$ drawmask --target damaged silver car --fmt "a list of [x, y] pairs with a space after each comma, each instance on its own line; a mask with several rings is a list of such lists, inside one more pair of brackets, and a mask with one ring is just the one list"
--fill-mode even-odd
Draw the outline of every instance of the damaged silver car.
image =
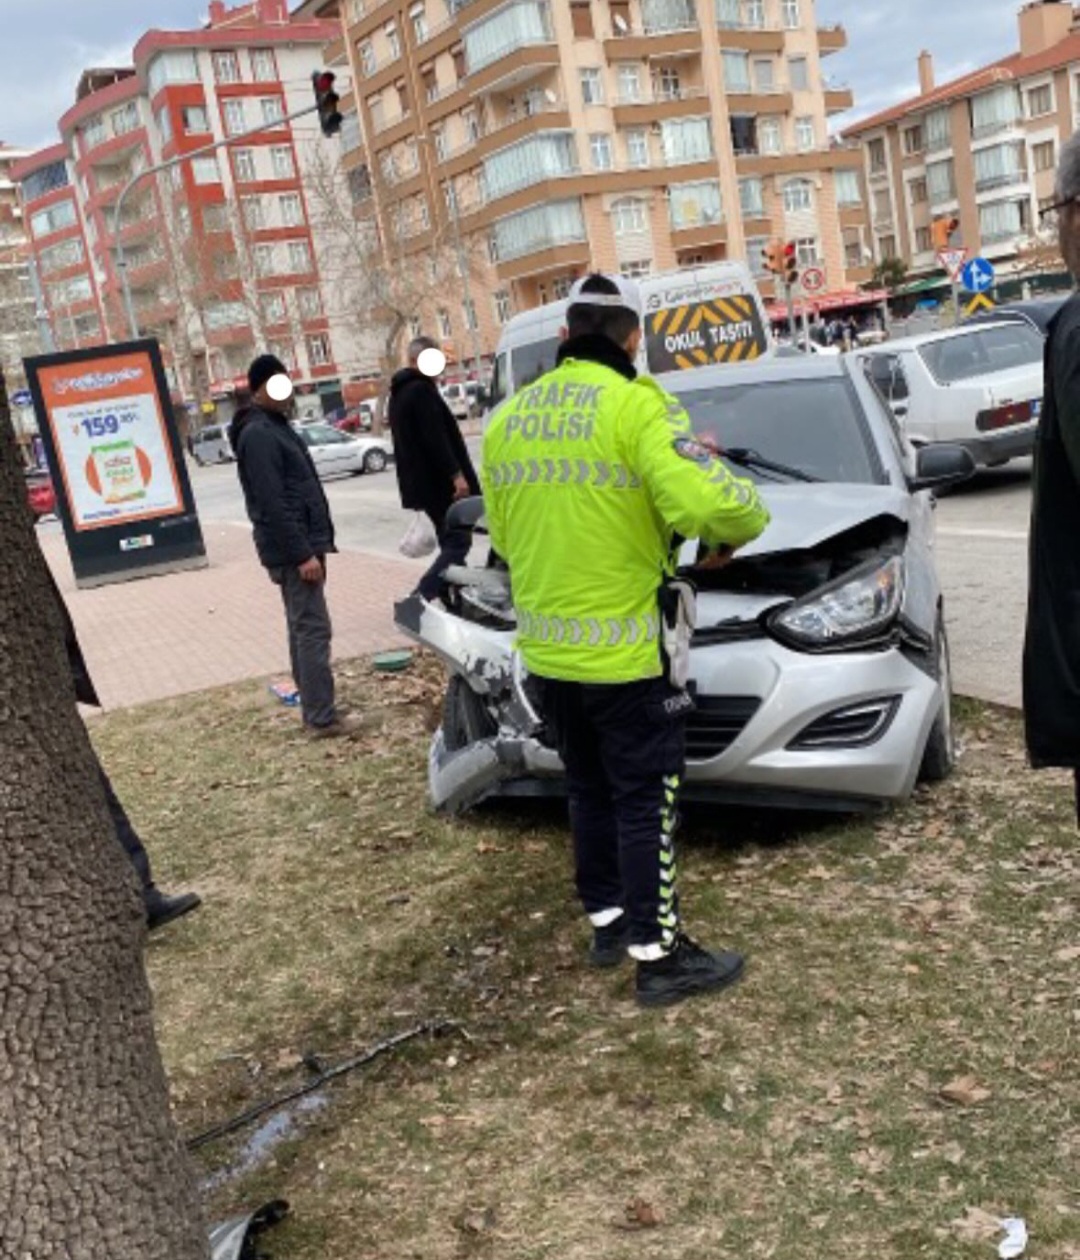
[[[934, 446], [915, 451], [861, 372], [849, 370], [848, 359], [809, 357], [741, 368], [705, 368], [660, 379], [686, 406], [697, 434], [716, 443], [733, 470], [756, 480], [773, 518], [767, 530], [720, 571], [695, 571], [697, 543], [683, 545], [679, 563], [698, 588], [697, 624], [692, 645], [689, 689], [696, 703], [688, 728], [687, 800], [858, 811], [905, 799], [918, 780], [942, 780], [954, 765], [949, 656], [942, 595], [934, 563], [934, 490], [963, 480], [975, 470], [970, 454], [958, 447]], [[430, 790], [435, 807], [459, 812], [493, 795], [534, 795], [561, 791], [562, 766], [545, 733], [528, 676], [514, 647], [515, 627], [510, 574], [491, 566], [452, 569], [447, 608], [412, 597], [396, 607], [397, 626], [440, 656], [450, 671], [443, 721], [430, 752]], [[482, 530], [482, 501], [472, 499], [453, 510]]]

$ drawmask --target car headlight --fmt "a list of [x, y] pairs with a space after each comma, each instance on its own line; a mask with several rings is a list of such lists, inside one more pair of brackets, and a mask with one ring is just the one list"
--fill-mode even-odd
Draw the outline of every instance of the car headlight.
[[877, 560], [794, 602], [770, 618], [769, 627], [779, 638], [791, 640], [796, 647], [821, 650], [850, 645], [855, 641], [875, 639], [895, 621], [902, 606], [904, 594], [904, 565], [901, 557], [893, 557], [883, 563]]

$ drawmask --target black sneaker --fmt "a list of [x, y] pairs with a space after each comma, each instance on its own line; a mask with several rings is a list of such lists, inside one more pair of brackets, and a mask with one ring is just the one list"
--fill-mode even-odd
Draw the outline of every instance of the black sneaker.
[[187, 893], [169, 897], [154, 886], [144, 894], [147, 918], [148, 930], [152, 931], [182, 917], [198, 908], [201, 904], [201, 898], [195, 893]]
[[625, 957], [629, 941], [629, 922], [626, 913], [609, 925], [594, 929], [593, 941], [588, 954], [589, 965], [598, 968], [607, 969], [619, 966]]
[[660, 960], [638, 963], [636, 981], [636, 996], [640, 1005], [649, 1007], [672, 1005], [694, 994], [722, 989], [736, 982], [743, 975], [745, 960], [740, 954], [727, 951], [710, 952], [702, 948], [687, 936], [679, 933], [671, 952]]

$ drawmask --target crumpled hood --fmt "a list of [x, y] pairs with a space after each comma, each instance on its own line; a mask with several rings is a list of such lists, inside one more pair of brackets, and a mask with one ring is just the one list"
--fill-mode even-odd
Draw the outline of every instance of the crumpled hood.
[[252, 404], [247, 404], [238, 410], [228, 425], [227, 433], [230, 444], [235, 453], [239, 438], [245, 426], [255, 417], [263, 414], [262, 409]]
[[399, 392], [406, 386], [415, 382], [424, 382], [433, 388], [437, 388], [431, 380], [416, 368], [408, 367], [398, 370], [391, 379], [390, 392], [392, 396]]
[[812, 548], [865, 522], [881, 516], [890, 516], [906, 524], [910, 517], [910, 497], [907, 491], [891, 486], [876, 486], [836, 483], [798, 483], [792, 484], [759, 486], [758, 490], [772, 517], [763, 535], [738, 551], [741, 558]]

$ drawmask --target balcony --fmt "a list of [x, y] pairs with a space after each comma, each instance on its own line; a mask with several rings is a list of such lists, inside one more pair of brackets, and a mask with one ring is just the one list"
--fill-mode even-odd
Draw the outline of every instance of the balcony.
[[647, 93], [618, 94], [614, 103], [613, 110], [614, 121], [617, 127], [646, 125], [664, 119], [697, 114], [709, 114], [711, 109], [707, 89], [702, 86], [691, 86], [668, 92], [653, 90]]
[[703, 46], [702, 35], [698, 26], [694, 25], [682, 29], [658, 31], [649, 30], [644, 27], [631, 28], [624, 32], [615, 32], [604, 40], [605, 53], [609, 61], [653, 60], [680, 55], [700, 53]]
[[1030, 178], [1027, 169], [1022, 166], [1009, 171], [1004, 171], [975, 179], [975, 192], [979, 194], [996, 189], [1011, 187], [1026, 184]]
[[831, 115], [848, 111], [854, 107], [854, 94], [852, 89], [847, 86], [837, 84], [825, 87], [824, 94], [826, 113]]
[[721, 49], [745, 51], [749, 53], [759, 53], [782, 54], [785, 48], [785, 36], [782, 29], [741, 24], [735, 25], [722, 24], [720, 30]]
[[769, 89], [753, 88], [748, 85], [739, 84], [727, 87], [725, 93], [729, 114], [755, 116], [759, 114], [774, 115], [790, 113], [794, 107], [793, 97], [790, 91], [779, 86]]
[[470, 68], [462, 85], [474, 94], [496, 90], [506, 90], [511, 86], [518, 87], [561, 65], [559, 47], [554, 41], [538, 41], [531, 43], [519, 44], [501, 57], [487, 62], [475, 69]]
[[974, 143], [993, 137], [1000, 136], [1006, 133], [1018, 130], [1022, 124], [1020, 117], [996, 120], [972, 127], [971, 135]]
[[476, 165], [484, 158], [500, 149], [511, 146], [526, 139], [537, 130], [570, 129], [571, 118], [565, 102], [545, 102], [544, 106], [531, 113], [508, 116], [497, 122], [484, 128], [478, 136], [469, 138], [450, 149], [445, 150], [438, 160], [444, 174], [452, 177]]
[[837, 24], [827, 27], [819, 28], [817, 32], [819, 53], [822, 57], [844, 50], [848, 45], [848, 40], [846, 29], [843, 25]]

